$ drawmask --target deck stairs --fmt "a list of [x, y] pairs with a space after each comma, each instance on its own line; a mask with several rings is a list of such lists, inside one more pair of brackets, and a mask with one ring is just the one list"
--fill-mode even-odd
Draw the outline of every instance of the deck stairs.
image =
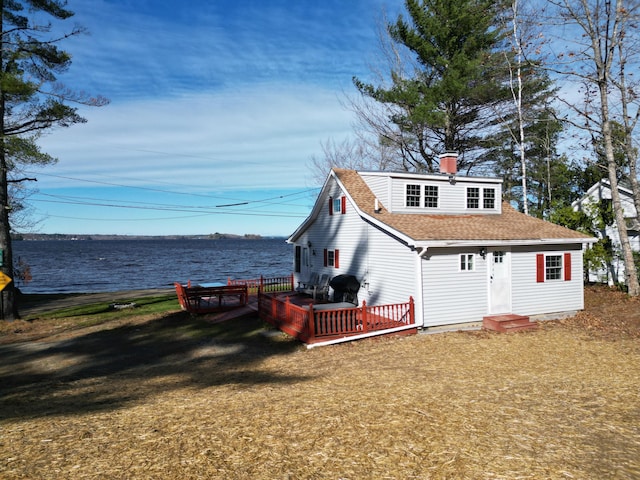
[[499, 315], [483, 316], [483, 329], [504, 333], [521, 331], [534, 330], [538, 328], [538, 324], [535, 322], [531, 322], [528, 316], [513, 314], [503, 314]]

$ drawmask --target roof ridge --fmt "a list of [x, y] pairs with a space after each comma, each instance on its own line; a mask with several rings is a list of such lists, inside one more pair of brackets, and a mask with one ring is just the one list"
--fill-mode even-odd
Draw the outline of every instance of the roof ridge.
[[469, 214], [391, 213], [380, 200], [378, 204], [379, 210], [375, 211], [375, 194], [356, 170], [333, 168], [335, 174], [358, 209], [364, 214], [394, 230], [416, 241], [485, 241], [494, 240], [498, 241], [521, 240], [588, 240], [592, 237], [545, 220], [530, 216], [518, 211], [506, 201], [502, 201], [502, 214]]

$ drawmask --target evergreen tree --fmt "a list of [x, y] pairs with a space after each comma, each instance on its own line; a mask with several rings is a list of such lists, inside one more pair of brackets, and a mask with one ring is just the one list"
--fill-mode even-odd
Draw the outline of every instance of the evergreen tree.
[[[581, 168], [565, 156], [558, 153], [558, 144], [563, 128], [561, 123], [556, 119], [553, 110], [547, 105], [553, 91], [545, 87], [534, 92], [524, 91], [523, 115], [524, 149], [526, 164], [528, 213], [539, 218], [548, 218], [551, 211], [557, 207], [570, 204], [581, 193], [580, 182]], [[503, 188], [505, 200], [516, 202], [520, 210], [524, 211], [522, 188], [522, 169], [518, 157], [520, 153], [520, 146], [511, 133], [516, 127], [509, 124], [494, 139], [496, 146], [488, 150], [484, 156], [494, 161], [494, 174], [503, 178]], [[538, 80], [526, 84], [543, 86]], [[537, 76], [539, 72], [530, 70], [531, 75]]]
[[511, 96], [505, 81], [509, 74], [504, 64], [504, 52], [499, 50], [503, 36], [497, 20], [500, 4], [490, 0], [406, 0], [405, 5], [410, 18], [399, 17], [396, 22], [388, 25], [388, 33], [393, 41], [409, 50], [418, 59], [413, 75], [405, 75], [396, 68], [390, 72], [391, 85], [377, 87], [355, 78], [354, 82], [361, 95], [390, 106], [389, 121], [394, 127], [394, 135], [389, 135], [387, 130], [381, 128], [379, 134], [395, 144], [402, 156], [404, 166], [411, 170], [431, 172], [436, 171], [438, 154], [449, 151], [459, 151], [459, 168], [469, 170], [477, 166], [478, 154], [487, 144], [487, 138], [495, 132], [505, 109], [513, 110], [509, 103]]
[[[13, 278], [13, 258], [11, 244], [10, 212], [15, 208], [10, 186], [19, 184], [29, 179], [19, 177], [19, 166], [27, 164], [48, 164], [55, 162], [54, 158], [41, 151], [36, 142], [41, 133], [57, 126], [65, 127], [85, 121], [77, 112], [76, 108], [69, 106], [69, 102], [98, 106], [108, 103], [102, 98], [93, 98], [67, 90], [57, 82], [57, 76], [66, 71], [71, 63], [71, 55], [57, 47], [59, 43], [66, 38], [84, 33], [81, 28], [76, 27], [64, 36], [52, 35], [50, 24], [40, 24], [37, 19], [45, 17], [62, 21], [74, 16], [63, 0], [0, 0], [0, 219], [0, 249], [3, 253], [1, 270], [8, 278]], [[16, 290], [11, 282], [2, 292], [1, 307], [2, 318], [9, 320], [18, 317]]]

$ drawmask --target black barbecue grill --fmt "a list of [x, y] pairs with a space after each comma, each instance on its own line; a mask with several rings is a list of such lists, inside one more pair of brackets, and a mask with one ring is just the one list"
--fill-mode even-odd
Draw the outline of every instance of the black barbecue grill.
[[333, 302], [347, 302], [355, 304], [353, 305], [358, 305], [358, 301], [357, 294], [360, 288], [360, 283], [355, 276], [343, 274], [333, 277], [329, 283], [334, 292], [333, 295]]

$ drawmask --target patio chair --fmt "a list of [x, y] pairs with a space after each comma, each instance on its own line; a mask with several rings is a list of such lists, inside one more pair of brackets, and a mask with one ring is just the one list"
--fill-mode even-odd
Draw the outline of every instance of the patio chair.
[[316, 272], [315, 277], [316, 279], [314, 283], [309, 282], [304, 284], [304, 286], [298, 288], [297, 291], [304, 294], [311, 295], [314, 300], [318, 298], [322, 299], [326, 299], [328, 297], [328, 293], [330, 277], [328, 274], [323, 274], [318, 277]]
[[315, 284], [316, 286], [319, 280], [319, 276], [318, 272], [312, 272], [308, 280], [304, 281], [299, 281], [296, 291], [300, 293], [306, 293], [305, 290], [312, 289]]
[[323, 274], [315, 287], [312, 295], [314, 300], [318, 297], [323, 300], [328, 300], [328, 294], [329, 290], [330, 276], [327, 274]]

